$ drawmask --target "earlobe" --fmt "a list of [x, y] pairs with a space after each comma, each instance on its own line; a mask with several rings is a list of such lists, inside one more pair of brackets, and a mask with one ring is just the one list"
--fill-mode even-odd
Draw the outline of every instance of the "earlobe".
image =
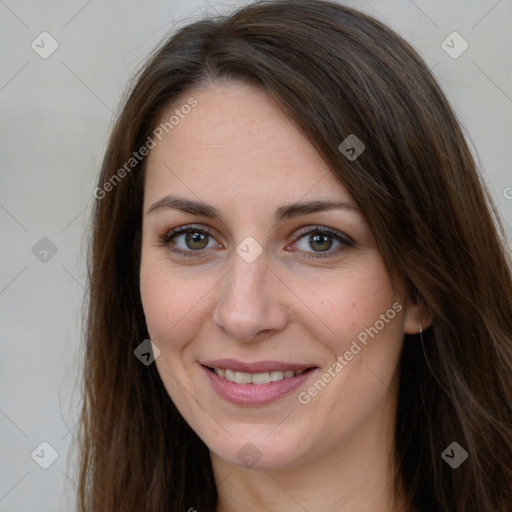
[[432, 324], [433, 318], [432, 312], [429, 306], [419, 297], [417, 298], [410, 298], [406, 303], [404, 325], [404, 333], [409, 334], [419, 334], [428, 328]]

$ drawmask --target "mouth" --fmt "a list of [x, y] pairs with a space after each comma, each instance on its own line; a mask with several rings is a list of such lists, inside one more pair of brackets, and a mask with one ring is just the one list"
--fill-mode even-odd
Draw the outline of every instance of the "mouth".
[[289, 394], [312, 376], [320, 371], [319, 366], [272, 362], [242, 363], [232, 360], [219, 360], [206, 363], [201, 365], [207, 377], [211, 387], [217, 394], [221, 398], [236, 405], [253, 406], [264, 405], [277, 400]]
[[289, 379], [310, 371], [316, 367], [311, 367], [306, 369], [296, 370], [285, 370], [287, 371], [274, 370], [263, 372], [252, 373], [248, 372], [236, 371], [225, 368], [218, 368], [206, 367], [209, 371], [213, 372], [220, 377], [232, 383], [243, 384], [252, 384], [259, 385], [268, 384], [272, 382], [278, 382], [284, 379]]

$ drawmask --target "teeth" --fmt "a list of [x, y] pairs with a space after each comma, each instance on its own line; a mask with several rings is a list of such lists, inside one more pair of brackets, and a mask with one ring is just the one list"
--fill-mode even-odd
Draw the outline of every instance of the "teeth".
[[251, 383], [251, 374], [242, 372], [235, 372], [235, 382], [240, 383]]
[[284, 373], [281, 371], [272, 371], [269, 373], [270, 381], [278, 381], [283, 379], [284, 377]]
[[274, 371], [258, 373], [237, 372], [227, 369], [214, 368], [216, 374], [224, 378], [230, 382], [242, 384], [265, 384], [282, 380], [284, 378], [289, 378], [304, 373], [304, 370], [299, 370], [295, 371], [291, 370], [285, 371]]
[[236, 382], [235, 375], [236, 377], [236, 372], [232, 371], [233, 370], [226, 369], [225, 372], [225, 377], [228, 381], [232, 382]]
[[264, 373], [248, 374], [244, 374], [246, 375], [250, 375], [252, 380], [253, 385], [254, 384], [267, 384], [271, 382], [269, 372], [262, 372]]

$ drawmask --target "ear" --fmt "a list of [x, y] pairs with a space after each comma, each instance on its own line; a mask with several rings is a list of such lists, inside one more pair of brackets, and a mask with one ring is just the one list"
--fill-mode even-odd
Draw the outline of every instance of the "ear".
[[404, 327], [404, 332], [407, 334], [418, 334], [420, 331], [420, 324], [423, 331], [431, 325], [433, 320], [433, 315], [430, 308], [416, 290], [415, 290], [410, 293], [408, 298], [405, 302]]

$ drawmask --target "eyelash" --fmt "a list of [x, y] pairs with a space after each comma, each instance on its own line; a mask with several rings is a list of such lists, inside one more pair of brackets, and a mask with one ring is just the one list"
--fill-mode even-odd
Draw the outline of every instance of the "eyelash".
[[[307, 228], [299, 232], [294, 243], [308, 235], [314, 234], [327, 235], [337, 240], [343, 246], [333, 251], [307, 253], [305, 257], [312, 259], [316, 259], [330, 257], [348, 247], [352, 247], [354, 243], [353, 240], [337, 231], [326, 227], [317, 226], [312, 228]], [[210, 230], [202, 227], [197, 227], [193, 225], [184, 225], [167, 232], [164, 236], [159, 237], [160, 246], [166, 246], [171, 251], [187, 257], [194, 257], [205, 251], [204, 249], [195, 251], [178, 249], [170, 245], [173, 239], [178, 235], [190, 233], [199, 233], [211, 236]]]

